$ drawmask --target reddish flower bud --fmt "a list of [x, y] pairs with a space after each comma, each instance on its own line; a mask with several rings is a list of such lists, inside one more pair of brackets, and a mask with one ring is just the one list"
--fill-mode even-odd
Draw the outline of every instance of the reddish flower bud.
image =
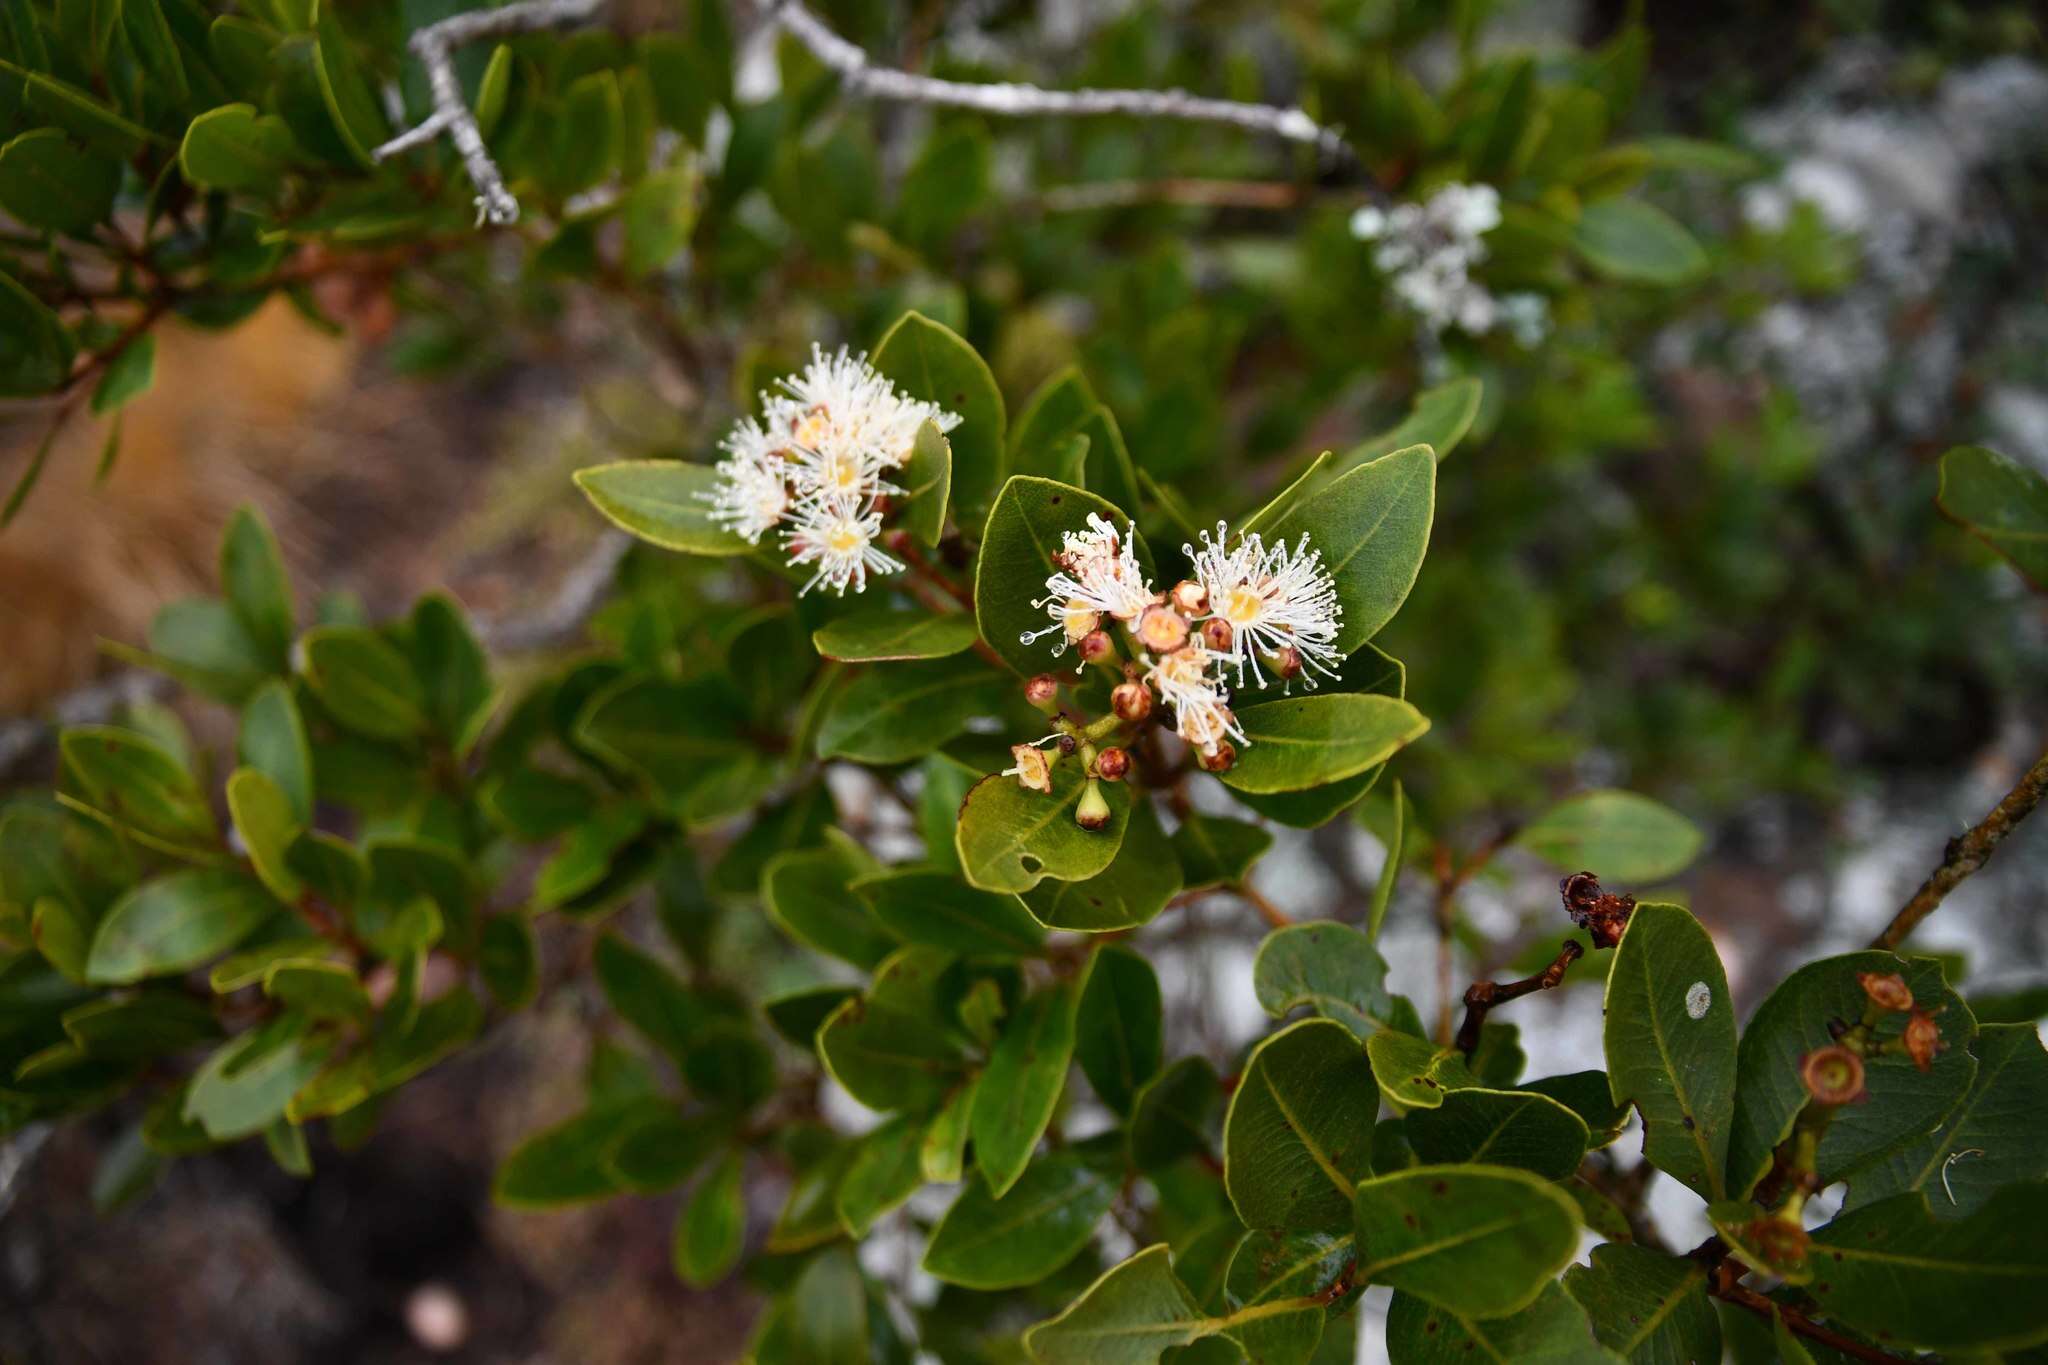
[[1025, 685], [1025, 698], [1028, 703], [1043, 713], [1051, 714], [1057, 707], [1058, 680], [1049, 674], [1041, 674], [1028, 679]]
[[1201, 623], [1200, 634], [1202, 642], [1209, 650], [1218, 653], [1229, 653], [1232, 648], [1234, 633], [1230, 623], [1218, 617], [1211, 617]]
[[1085, 662], [1092, 663], [1099, 662], [1112, 657], [1114, 650], [1114, 643], [1110, 635], [1099, 627], [1090, 631], [1078, 641], [1078, 650], [1081, 657]]
[[1936, 1055], [1949, 1045], [1943, 1040], [1934, 1016], [1939, 1012], [1914, 1009], [1902, 1035], [1903, 1046], [1916, 1067], [1923, 1072], [1930, 1070]]
[[1144, 721], [1149, 717], [1153, 708], [1153, 698], [1150, 690], [1142, 682], [1128, 681], [1115, 687], [1111, 694], [1112, 711], [1122, 720], [1135, 723]]
[[1858, 974], [1858, 981], [1872, 1004], [1883, 1010], [1904, 1012], [1913, 1008], [1914, 998], [1902, 975], [1898, 973], [1884, 974], [1864, 972]]
[[1181, 649], [1187, 642], [1190, 631], [1188, 620], [1172, 608], [1160, 603], [1146, 608], [1140, 617], [1137, 632], [1140, 643], [1152, 654], [1167, 654]]
[[1121, 781], [1127, 774], [1130, 764], [1129, 755], [1124, 749], [1112, 746], [1102, 749], [1097, 756], [1095, 766], [1096, 774], [1106, 781]]
[[1785, 1218], [1766, 1215], [1745, 1224], [1743, 1240], [1771, 1269], [1792, 1270], [1804, 1265], [1810, 1252], [1810, 1239], [1803, 1227]]
[[1215, 773], [1226, 771], [1234, 765], [1237, 756], [1234, 747], [1227, 741], [1219, 740], [1213, 750], [1197, 751], [1197, 762], [1204, 771]]
[[1195, 580], [1183, 580], [1174, 586], [1168, 596], [1174, 607], [1189, 618], [1200, 615], [1207, 605], [1208, 595], [1206, 588]]
[[1814, 1099], [1824, 1105], [1839, 1105], [1861, 1100], [1864, 1096], [1865, 1071], [1862, 1057], [1847, 1047], [1832, 1045], [1809, 1052], [1801, 1061], [1801, 1080]]
[[1288, 645], [1271, 655], [1270, 660], [1275, 671], [1282, 679], [1290, 680], [1299, 676], [1303, 670], [1303, 660], [1298, 648]]

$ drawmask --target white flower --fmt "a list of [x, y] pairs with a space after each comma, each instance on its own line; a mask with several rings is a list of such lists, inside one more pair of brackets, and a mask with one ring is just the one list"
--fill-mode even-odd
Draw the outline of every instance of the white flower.
[[1046, 595], [1032, 604], [1047, 611], [1053, 623], [1040, 631], [1021, 633], [1020, 642], [1028, 644], [1049, 635], [1063, 635], [1056, 654], [1098, 628], [1104, 615], [1126, 622], [1135, 621], [1153, 601], [1154, 593], [1134, 555], [1135, 529], [1123, 534], [1099, 514], [1090, 513], [1086, 530], [1064, 534], [1062, 549], [1053, 557], [1060, 570], [1046, 579]]
[[1321, 563], [1319, 550], [1310, 550], [1306, 533], [1290, 548], [1284, 541], [1268, 548], [1258, 533], [1242, 536], [1229, 548], [1227, 526], [1219, 521], [1214, 535], [1204, 531], [1202, 548], [1183, 546], [1193, 561], [1195, 579], [1207, 590], [1210, 614], [1231, 626], [1230, 660], [1242, 685], [1247, 662], [1262, 687], [1265, 681], [1258, 655], [1277, 654], [1291, 646], [1305, 666], [1335, 677], [1343, 656], [1333, 647], [1342, 613], [1333, 576]]
[[1545, 296], [1530, 291], [1503, 295], [1498, 301], [1501, 323], [1511, 332], [1518, 344], [1528, 350], [1540, 345], [1549, 333], [1551, 326], [1549, 302]]
[[1498, 303], [1483, 285], [1471, 278], [1471, 270], [1486, 259], [1488, 252], [1482, 237], [1502, 223], [1499, 193], [1492, 186], [1453, 184], [1442, 186], [1424, 204], [1404, 203], [1385, 210], [1372, 205], [1353, 213], [1350, 231], [1360, 240], [1374, 242], [1373, 258], [1376, 268], [1388, 278], [1391, 292], [1434, 333], [1455, 327], [1477, 336], [1491, 331], [1499, 319]]
[[821, 583], [842, 596], [850, 584], [855, 592], [865, 591], [867, 575], [900, 571], [904, 565], [876, 548], [873, 542], [881, 527], [881, 513], [861, 504], [829, 499], [823, 499], [798, 505], [792, 529], [784, 534], [784, 545], [792, 565], [816, 564], [816, 571], [800, 592], [806, 594]]
[[828, 441], [822, 450], [796, 444], [791, 447], [791, 473], [797, 497], [802, 503], [832, 500], [865, 504], [886, 493], [900, 492], [901, 488], [884, 480], [882, 474], [887, 467], [878, 450]]
[[929, 420], [948, 432], [962, 419], [928, 402], [912, 399], [868, 363], [865, 354], [855, 355], [843, 347], [829, 355], [814, 343], [811, 361], [797, 374], [779, 381], [783, 394], [765, 396], [771, 430], [829, 463], [848, 456], [881, 469], [898, 468], [909, 458], [918, 430]]
[[1186, 743], [1211, 755], [1227, 736], [1248, 744], [1227, 705], [1228, 694], [1219, 675], [1226, 657], [1197, 644], [1192, 644], [1157, 661], [1144, 679], [1174, 711], [1176, 729]]
[[753, 419], [741, 419], [720, 443], [727, 455], [717, 464], [718, 484], [701, 499], [710, 506], [710, 519], [753, 543], [782, 521], [791, 500], [786, 478], [787, 461], [771, 436]]
[[1047, 794], [1052, 790], [1051, 759], [1036, 746], [1060, 738], [1057, 733], [1029, 744], [1011, 745], [1014, 766], [1004, 770], [1001, 775], [1018, 777], [1020, 786]]

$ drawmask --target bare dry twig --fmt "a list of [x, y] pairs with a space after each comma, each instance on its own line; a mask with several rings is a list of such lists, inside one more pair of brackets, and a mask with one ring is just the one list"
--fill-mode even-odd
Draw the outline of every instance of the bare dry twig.
[[1908, 937], [1914, 928], [1938, 907], [1953, 888], [1985, 864], [1998, 846], [2048, 794], [2048, 752], [2044, 752], [1999, 803], [1975, 826], [1949, 842], [1943, 860], [1873, 942], [1872, 948], [1892, 950]]

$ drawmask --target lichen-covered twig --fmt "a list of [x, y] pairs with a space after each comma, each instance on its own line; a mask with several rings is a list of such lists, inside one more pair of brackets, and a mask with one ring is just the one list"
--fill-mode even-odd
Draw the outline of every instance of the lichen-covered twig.
[[2044, 752], [1991, 812], [1975, 826], [1949, 842], [1943, 860], [1873, 942], [1871, 947], [1888, 950], [1897, 948], [1920, 922], [1935, 910], [1953, 888], [1985, 864], [2001, 841], [2048, 795], [2048, 752]]
[[507, 225], [518, 220], [519, 207], [487, 149], [473, 112], [465, 101], [453, 61], [453, 51], [481, 39], [543, 30], [583, 21], [596, 12], [604, 0], [518, 0], [499, 8], [465, 12], [419, 29], [408, 42], [427, 74], [434, 110], [425, 120], [374, 150], [373, 155], [380, 162], [445, 134], [456, 148], [475, 191], [479, 224]]
[[1147, 119], [1169, 119], [1225, 124], [1314, 146], [1326, 157], [1338, 161], [1351, 153], [1340, 133], [1318, 123], [1303, 110], [1201, 97], [1178, 90], [1123, 90], [1109, 89], [1049, 90], [1028, 84], [956, 82], [872, 65], [862, 49], [843, 38], [796, 0], [768, 0], [761, 6], [767, 18], [801, 42], [819, 61], [839, 75], [849, 93], [876, 99], [964, 108], [1003, 117], [1064, 117], [1117, 115]]

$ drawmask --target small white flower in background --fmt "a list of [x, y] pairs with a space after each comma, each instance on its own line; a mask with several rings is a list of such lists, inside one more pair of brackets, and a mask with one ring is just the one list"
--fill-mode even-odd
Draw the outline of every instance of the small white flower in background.
[[791, 529], [784, 533], [783, 542], [791, 565], [816, 564], [816, 571], [800, 592], [805, 593], [821, 585], [842, 596], [850, 585], [855, 592], [864, 592], [868, 575], [899, 571], [905, 566], [873, 545], [881, 526], [881, 513], [846, 500], [825, 499], [798, 505]]
[[778, 381], [781, 392], [763, 395], [765, 419], [740, 418], [722, 439], [717, 486], [703, 496], [712, 521], [753, 543], [778, 526], [791, 564], [818, 566], [803, 592], [822, 585], [837, 593], [865, 591], [867, 576], [898, 571], [904, 566], [874, 546], [882, 522], [881, 498], [902, 491], [885, 476], [908, 461], [919, 430], [928, 421], [949, 432], [962, 418], [904, 393], [860, 356], [841, 348], [829, 354], [814, 344], [811, 361], [798, 373]]
[[[1333, 576], [1321, 564], [1320, 551], [1310, 551], [1305, 533], [1291, 549], [1284, 541], [1268, 549], [1257, 532], [1239, 537], [1235, 546], [1227, 549], [1228, 527], [1219, 521], [1214, 534], [1202, 532], [1202, 548], [1182, 547], [1192, 560], [1195, 580], [1206, 590], [1210, 614], [1231, 626], [1230, 658], [1242, 687], [1247, 662], [1260, 686], [1266, 685], [1258, 657], [1293, 647], [1304, 666], [1334, 677], [1343, 658], [1333, 647], [1342, 613]], [[1315, 679], [1304, 676], [1309, 687]]]
[[1540, 345], [1550, 332], [1551, 324], [1549, 301], [1541, 294], [1522, 292], [1504, 295], [1498, 300], [1500, 320], [1523, 348], [1532, 349]]
[[[1524, 347], [1538, 343], [1547, 327], [1547, 304], [1538, 319], [1524, 302], [1512, 319], [1507, 314], [1508, 299], [1497, 299], [1470, 274], [1489, 254], [1482, 238], [1502, 223], [1499, 194], [1492, 186], [1453, 184], [1438, 189], [1424, 204], [1404, 203], [1387, 210], [1368, 205], [1354, 213], [1349, 228], [1359, 240], [1375, 242], [1374, 263], [1388, 278], [1392, 293], [1434, 333], [1454, 327], [1473, 335], [1485, 335], [1504, 319]], [[1545, 303], [1538, 295], [1515, 295], [1509, 298]]]
[[1135, 556], [1135, 535], [1120, 532], [1099, 514], [1090, 514], [1085, 531], [1064, 533], [1062, 550], [1054, 557], [1060, 570], [1046, 579], [1047, 595], [1033, 603], [1051, 616], [1053, 624], [1041, 630], [1019, 635], [1025, 645], [1052, 634], [1062, 635], [1056, 654], [1098, 628], [1102, 615], [1128, 622], [1136, 620], [1152, 602], [1154, 595]]

